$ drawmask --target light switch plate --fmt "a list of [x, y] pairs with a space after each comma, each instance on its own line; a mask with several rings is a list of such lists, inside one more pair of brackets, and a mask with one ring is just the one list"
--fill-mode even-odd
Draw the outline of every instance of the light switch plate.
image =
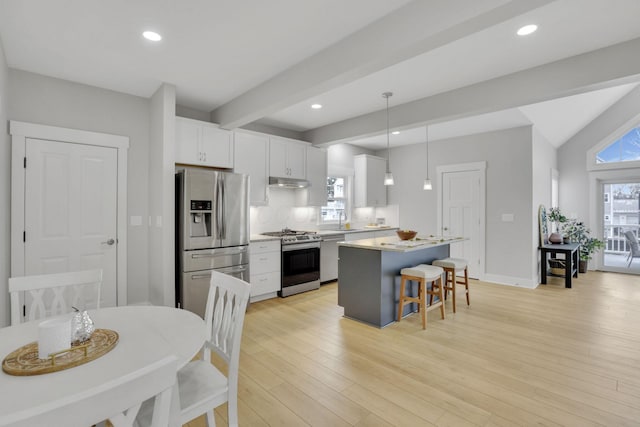
[[133, 226], [141, 226], [142, 224], [142, 217], [140, 216], [131, 216], [130, 219], [130, 225]]
[[514, 214], [502, 214], [502, 221], [505, 222], [513, 222], [514, 220]]

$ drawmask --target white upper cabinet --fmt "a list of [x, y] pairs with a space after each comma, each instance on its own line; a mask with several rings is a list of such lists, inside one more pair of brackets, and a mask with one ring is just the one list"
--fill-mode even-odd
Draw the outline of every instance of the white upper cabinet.
[[268, 135], [242, 131], [234, 131], [234, 138], [235, 161], [234, 168], [234, 172], [250, 175], [250, 205], [254, 206], [265, 205], [268, 203], [268, 195], [267, 191], [268, 183], [269, 139]]
[[354, 156], [354, 203], [355, 207], [378, 207], [387, 205], [387, 190], [384, 184], [384, 178], [386, 170], [386, 159], [369, 155], [363, 154]]
[[289, 178], [306, 179], [306, 151], [307, 143], [276, 137], [270, 137], [269, 175], [274, 177]]
[[217, 167], [222, 168], [231, 168], [234, 166], [233, 157], [234, 153], [233, 146], [233, 133], [224, 129], [220, 129], [218, 125], [211, 123], [194, 120], [180, 117], [176, 117], [175, 163], [188, 164]]
[[296, 190], [298, 192], [296, 202], [297, 206], [325, 206], [327, 203], [327, 154], [326, 150], [310, 146], [306, 146], [306, 164], [307, 170], [306, 179], [310, 182], [310, 186], [304, 189]]

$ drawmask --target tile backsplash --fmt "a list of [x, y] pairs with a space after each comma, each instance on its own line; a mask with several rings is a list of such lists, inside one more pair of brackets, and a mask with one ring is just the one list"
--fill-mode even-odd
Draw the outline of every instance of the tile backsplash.
[[[318, 218], [320, 207], [295, 207], [295, 191], [289, 189], [269, 188], [269, 206], [256, 206], [250, 208], [250, 233], [255, 234], [271, 231], [277, 231], [286, 227], [297, 230], [319, 230]], [[399, 217], [397, 204], [383, 208], [356, 208], [352, 210], [351, 217], [346, 220], [351, 223], [352, 228], [360, 228], [370, 223], [376, 223], [376, 218], [385, 218], [385, 225], [397, 226]]]

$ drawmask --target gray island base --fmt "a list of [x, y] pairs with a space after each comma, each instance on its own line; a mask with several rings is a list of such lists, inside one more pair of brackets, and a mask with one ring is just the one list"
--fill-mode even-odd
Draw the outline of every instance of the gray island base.
[[[462, 238], [447, 238], [443, 241], [437, 238], [416, 242], [402, 242], [396, 237], [368, 239], [339, 243], [338, 282], [338, 305], [344, 308], [344, 316], [378, 327], [383, 327], [397, 320], [397, 303], [399, 299], [400, 277], [400, 269], [421, 264], [430, 264], [434, 260], [448, 257], [450, 253], [449, 244], [466, 240]], [[416, 304], [408, 304], [403, 311], [403, 317], [416, 310]], [[417, 283], [412, 283], [407, 292], [417, 297]]]

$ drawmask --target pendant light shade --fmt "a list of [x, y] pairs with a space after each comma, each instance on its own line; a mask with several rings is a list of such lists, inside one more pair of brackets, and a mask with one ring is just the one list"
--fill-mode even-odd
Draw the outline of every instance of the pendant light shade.
[[381, 95], [386, 99], [386, 107], [387, 129], [387, 164], [385, 176], [384, 181], [384, 185], [387, 186], [394, 185], [394, 181], [393, 176], [390, 170], [390, 153], [389, 130], [389, 98], [394, 94], [391, 92], [385, 92]]
[[385, 175], [384, 181], [384, 185], [394, 185], [394, 180], [393, 176], [391, 172], [386, 172]]
[[426, 125], [425, 128], [426, 144], [425, 142], [426, 148], [426, 177], [423, 184], [423, 190], [432, 190], [432, 184], [430, 179], [429, 178], [429, 160], [428, 139], [428, 125]]

